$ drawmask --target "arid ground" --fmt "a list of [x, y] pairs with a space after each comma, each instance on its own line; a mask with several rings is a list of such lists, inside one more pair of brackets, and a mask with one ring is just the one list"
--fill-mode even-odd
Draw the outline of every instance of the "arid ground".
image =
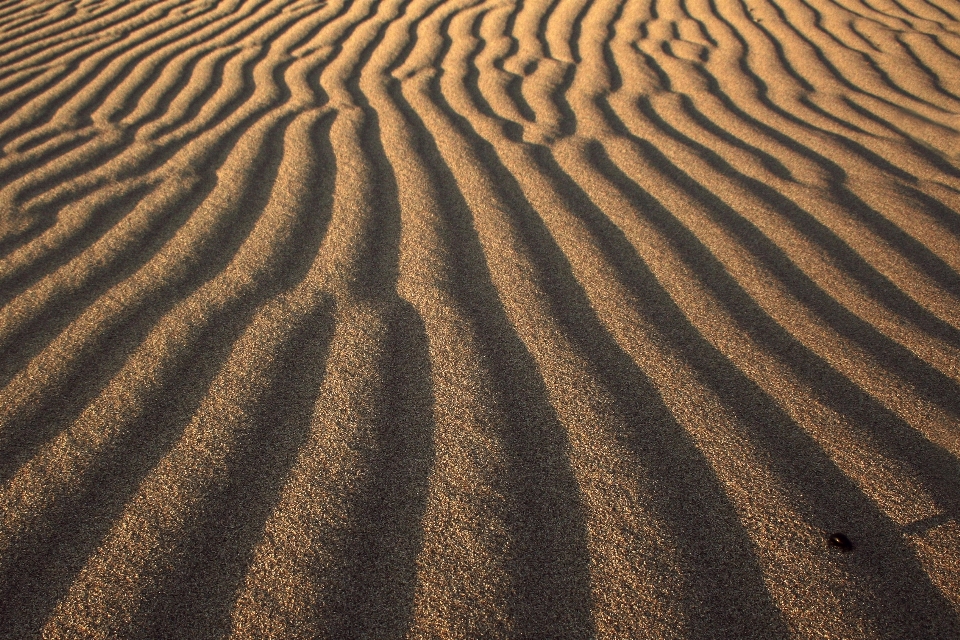
[[[0, 0], [0, 638], [761, 638], [960, 638], [960, 0]], [[828, 541], [845, 533], [853, 550]]]

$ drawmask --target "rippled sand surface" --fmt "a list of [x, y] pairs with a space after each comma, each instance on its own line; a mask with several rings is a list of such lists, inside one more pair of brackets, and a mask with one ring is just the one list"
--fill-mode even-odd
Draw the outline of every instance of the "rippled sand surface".
[[[0, 0], [0, 637], [91, 638], [957, 638], [960, 629], [960, 1], [931, 0]], [[827, 543], [835, 531], [851, 538], [849, 553]]]

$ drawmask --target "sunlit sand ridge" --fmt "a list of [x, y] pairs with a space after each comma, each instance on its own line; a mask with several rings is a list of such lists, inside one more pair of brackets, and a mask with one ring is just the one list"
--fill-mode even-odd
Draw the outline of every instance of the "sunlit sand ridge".
[[[612, 638], [960, 638], [960, 1], [939, 0], [0, 0], [0, 637], [173, 638], [607, 637]], [[852, 552], [827, 543], [835, 531], [850, 536]]]

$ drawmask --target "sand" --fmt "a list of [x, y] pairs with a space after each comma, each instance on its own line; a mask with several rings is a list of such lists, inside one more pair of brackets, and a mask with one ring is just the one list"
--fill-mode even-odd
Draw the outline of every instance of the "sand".
[[[934, 0], [1, 0], [0, 13], [0, 638], [960, 638], [960, 1]], [[852, 552], [828, 543], [837, 531], [850, 537]]]

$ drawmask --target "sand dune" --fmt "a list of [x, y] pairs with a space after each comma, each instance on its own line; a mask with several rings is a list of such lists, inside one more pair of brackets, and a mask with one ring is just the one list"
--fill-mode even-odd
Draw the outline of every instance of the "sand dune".
[[[267, 637], [960, 638], [960, 1], [939, 0], [2, 0], [0, 21], [0, 637], [92, 638]], [[827, 544], [834, 531], [850, 536], [852, 553]]]

